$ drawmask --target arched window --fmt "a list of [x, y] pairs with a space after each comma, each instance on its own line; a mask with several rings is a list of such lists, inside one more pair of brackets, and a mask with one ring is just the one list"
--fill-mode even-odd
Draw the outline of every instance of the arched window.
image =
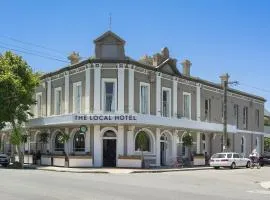
[[141, 151], [141, 150], [150, 152], [151, 151], [150, 144], [150, 138], [148, 134], [146, 132], [142, 131], [140, 132], [136, 135], [135, 142], [135, 150], [137, 151]]
[[57, 151], [64, 151], [64, 148], [63, 135], [61, 132], [58, 132], [55, 137], [55, 145], [54, 150]]
[[73, 146], [74, 152], [84, 152], [85, 150], [85, 138], [84, 134], [78, 131], [75, 135], [74, 138], [73, 142]]
[[245, 143], [244, 137], [242, 137], [241, 140], [241, 153], [244, 153], [244, 149]]

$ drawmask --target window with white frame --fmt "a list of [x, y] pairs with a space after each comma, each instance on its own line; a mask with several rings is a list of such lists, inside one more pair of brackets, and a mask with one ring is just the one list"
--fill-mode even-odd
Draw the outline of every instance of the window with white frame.
[[81, 113], [82, 95], [82, 89], [81, 82], [76, 82], [78, 83], [74, 83], [73, 86], [73, 112], [76, 113]]
[[255, 111], [255, 119], [256, 127], [259, 128], [259, 111], [257, 108]]
[[103, 111], [106, 112], [114, 112], [116, 111], [117, 103], [116, 99], [117, 100], [116, 96], [117, 94], [117, 90], [116, 79], [103, 79]]
[[41, 117], [42, 115], [42, 93], [40, 92], [41, 93], [37, 93], [36, 96], [36, 115], [37, 117]]
[[186, 119], [191, 119], [191, 94], [189, 93], [184, 92], [183, 95], [183, 117], [188, 118]]
[[60, 87], [56, 88], [55, 89], [54, 95], [55, 105], [55, 115], [59, 115], [61, 114], [62, 100], [62, 88]]
[[248, 127], [248, 107], [244, 107], [243, 110], [243, 124], [245, 129], [249, 128]]
[[239, 106], [236, 104], [234, 104], [234, 116], [237, 129], [239, 126]]
[[211, 119], [211, 99], [205, 99], [205, 119], [206, 121], [210, 121]]
[[170, 117], [171, 109], [171, 89], [169, 88], [162, 88], [162, 116], [166, 117]]
[[150, 85], [146, 83], [141, 83], [140, 86], [140, 113], [145, 114], [150, 114]]
[[143, 151], [150, 152], [151, 150], [151, 141], [149, 135], [144, 131], [140, 131], [135, 137], [135, 151]]

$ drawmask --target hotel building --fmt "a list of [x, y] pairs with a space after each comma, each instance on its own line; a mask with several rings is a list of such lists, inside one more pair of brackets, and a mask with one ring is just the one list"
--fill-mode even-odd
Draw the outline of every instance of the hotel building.
[[[95, 50], [95, 57], [80, 61], [78, 54], [74, 53], [70, 56], [71, 65], [46, 74], [41, 77], [41, 84], [36, 90], [35, 96], [37, 103], [32, 110], [35, 116], [26, 124], [31, 135], [25, 148], [29, 151], [35, 151], [49, 152], [56, 160], [44, 157], [41, 164], [64, 166], [61, 154], [65, 151], [70, 155], [70, 167], [100, 167], [105, 166], [128, 167], [140, 167], [140, 163], [136, 161], [137, 156], [141, 156], [139, 135], [143, 134], [146, 141], [143, 154], [146, 166], [156, 166], [169, 165], [179, 156], [188, 156], [189, 151], [183, 144], [183, 135], [191, 133], [193, 140], [191, 151], [194, 155], [207, 153], [209, 155], [223, 150], [223, 134], [223, 89], [220, 83], [213, 83], [190, 75], [191, 61], [185, 60], [181, 63], [182, 67], [181, 73], [177, 67], [177, 60], [170, 57], [168, 48], [163, 48], [161, 52], [151, 56], [144, 56], [139, 62], [125, 55], [125, 41], [110, 30], [94, 40]], [[228, 123], [227, 127], [229, 142], [228, 150], [238, 152], [247, 155], [255, 148], [259, 152], [263, 152], [264, 112], [264, 98], [229, 88], [227, 96], [227, 103]], [[8, 132], [1, 132], [1, 139], [4, 152], [8, 152]], [[49, 134], [48, 142], [43, 148], [40, 140], [40, 135], [45, 132]], [[68, 134], [70, 138], [67, 143], [61, 143], [62, 133]], [[85, 133], [79, 130], [84, 127]]]

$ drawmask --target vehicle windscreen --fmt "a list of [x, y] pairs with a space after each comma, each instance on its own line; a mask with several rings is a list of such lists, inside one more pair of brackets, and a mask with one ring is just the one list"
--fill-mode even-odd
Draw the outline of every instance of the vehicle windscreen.
[[211, 157], [214, 158], [225, 158], [226, 156], [226, 154], [215, 154]]

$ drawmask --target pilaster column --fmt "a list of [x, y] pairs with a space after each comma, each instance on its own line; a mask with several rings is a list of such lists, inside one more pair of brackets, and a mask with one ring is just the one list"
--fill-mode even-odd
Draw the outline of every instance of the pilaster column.
[[91, 143], [90, 138], [90, 126], [91, 125], [87, 126], [87, 132], [85, 134], [85, 152], [91, 152], [91, 148], [90, 141]]
[[174, 160], [175, 161], [176, 161], [177, 155], [177, 139], [178, 135], [177, 137], [178, 130], [176, 130], [173, 132], [172, 143], [172, 157]]
[[129, 64], [128, 66], [129, 68], [129, 74], [128, 72], [129, 76], [128, 80], [129, 82], [129, 98], [128, 96], [129, 102], [128, 100], [129, 104], [129, 113], [132, 113], [130, 114], [134, 113], [134, 68], [133, 66]]
[[[118, 130], [117, 141], [117, 155], [115, 156], [122, 155], [124, 154], [124, 126], [118, 126]], [[116, 159], [117, 161], [117, 158]]]
[[90, 67], [88, 64], [85, 72], [86, 79], [85, 80], [85, 109], [84, 113], [88, 114], [89, 112], [90, 114], [90, 68], [88, 67]]
[[67, 114], [69, 113], [69, 72], [65, 72], [65, 77], [64, 75], [65, 79], [65, 92], [64, 107], [64, 113]]
[[172, 112], [172, 116], [176, 118], [177, 118], [177, 78], [174, 78], [173, 83], [173, 103], [172, 110], [173, 108]]
[[47, 116], [50, 116], [51, 114], [51, 78], [48, 78], [47, 83]]
[[100, 125], [94, 125], [94, 166], [97, 167], [101, 167], [102, 165], [102, 141], [101, 141], [102, 139], [100, 135]]
[[156, 165], [159, 166], [160, 166], [160, 129], [158, 128], [156, 128]]
[[197, 83], [196, 86], [196, 120], [199, 121], [201, 120], [201, 84]]
[[196, 152], [198, 154], [200, 154], [201, 150], [201, 133], [199, 132], [197, 132], [196, 139], [196, 147], [197, 145]]
[[124, 84], [125, 70], [125, 65], [123, 64], [118, 64], [118, 102], [117, 100], [118, 106], [118, 113], [120, 113], [120, 114], [124, 113], [124, 96], [125, 96], [124, 92], [125, 82]]
[[133, 153], [135, 148], [134, 147], [134, 132], [135, 126], [129, 126], [129, 130], [127, 132], [127, 155], [133, 155]]
[[161, 108], [161, 76], [160, 72], [157, 72], [156, 75], [156, 114], [157, 116], [161, 116], [161, 111], [162, 113]]
[[101, 68], [100, 70], [101, 66], [100, 64], [95, 64], [94, 71], [94, 113], [100, 113], [101, 111]]
[[[71, 142], [71, 137], [64, 145], [65, 152], [68, 154], [71, 152], [71, 148], [70, 150], [71, 146], [70, 144]], [[69, 130], [69, 128], [65, 128], [65, 132], [63, 133], [70, 135]]]

